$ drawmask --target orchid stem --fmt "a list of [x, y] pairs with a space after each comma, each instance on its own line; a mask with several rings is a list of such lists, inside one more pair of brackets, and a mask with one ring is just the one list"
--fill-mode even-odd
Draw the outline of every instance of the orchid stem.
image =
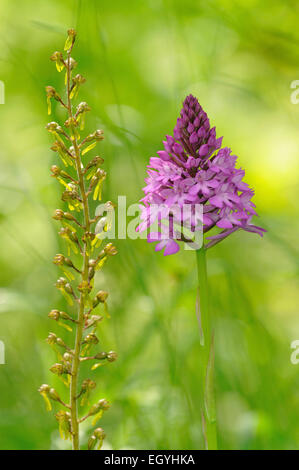
[[217, 450], [217, 445], [216, 411], [215, 406], [214, 375], [214, 333], [211, 327], [211, 319], [209, 311], [208, 283], [207, 276], [206, 253], [205, 247], [201, 247], [196, 253], [198, 277], [199, 305], [200, 321], [200, 400], [202, 423], [202, 429], [205, 442], [205, 446], [206, 450]]

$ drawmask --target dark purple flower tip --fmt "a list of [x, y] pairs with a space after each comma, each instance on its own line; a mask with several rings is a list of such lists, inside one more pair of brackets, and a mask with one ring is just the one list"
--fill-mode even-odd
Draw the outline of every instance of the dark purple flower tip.
[[190, 137], [190, 143], [195, 144], [199, 141], [199, 138], [196, 132], [193, 132]]
[[171, 155], [165, 151], [158, 151], [157, 153], [161, 159], [166, 161], [171, 160]]
[[208, 144], [204, 144], [200, 149], [199, 151], [199, 155], [202, 157], [204, 157], [208, 154], [209, 150], [209, 146]]

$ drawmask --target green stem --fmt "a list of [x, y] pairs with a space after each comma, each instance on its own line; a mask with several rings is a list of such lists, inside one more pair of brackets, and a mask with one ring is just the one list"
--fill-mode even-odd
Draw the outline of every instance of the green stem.
[[205, 441], [205, 446], [207, 450], [213, 450], [217, 449], [217, 440], [216, 417], [215, 403], [214, 380], [214, 333], [211, 327], [211, 320], [209, 312], [208, 283], [207, 278], [206, 255], [205, 248], [203, 247], [196, 251], [198, 278], [199, 304], [200, 332], [200, 401], [203, 433]]
[[[71, 418], [72, 446], [73, 450], [80, 450], [79, 437], [79, 430], [78, 409], [77, 405], [78, 397], [78, 381], [80, 362], [80, 357], [84, 324], [84, 316], [86, 300], [86, 294], [81, 291], [79, 302], [79, 306], [76, 329], [76, 334], [74, 351], [71, 374], [70, 391], [70, 408]], [[84, 183], [80, 152], [76, 136], [74, 131], [71, 126], [72, 138], [75, 154], [76, 168], [81, 196], [83, 204], [84, 224], [84, 228], [88, 233], [90, 229], [90, 222], [88, 200]], [[87, 248], [87, 240], [84, 245], [83, 258], [83, 269], [81, 273], [82, 282], [88, 282], [89, 257], [89, 252]], [[70, 95], [70, 79], [71, 75], [70, 66], [70, 53], [69, 51], [67, 61], [67, 107], [70, 119], [73, 117]]]

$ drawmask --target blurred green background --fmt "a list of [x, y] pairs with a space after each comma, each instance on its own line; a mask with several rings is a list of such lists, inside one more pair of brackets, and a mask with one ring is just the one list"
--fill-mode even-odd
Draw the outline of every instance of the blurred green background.
[[[298, 182], [299, 106], [290, 103], [291, 82], [299, 78], [298, 2], [273, 0], [264, 1], [136, 0], [27, 1], [2, 0], [0, 6], [1, 21], [0, 78], [5, 83], [5, 104], [0, 105], [1, 138], [0, 207], [0, 338], [6, 346], [6, 365], [0, 365], [0, 449], [67, 449], [69, 444], [60, 440], [54, 415], [46, 412], [42, 399], [36, 390], [41, 383], [52, 383], [61, 391], [61, 385], [48, 370], [56, 357], [44, 340], [49, 331], [62, 331], [46, 317], [51, 308], [68, 309], [53, 285], [60, 273], [52, 263], [53, 256], [64, 248], [57, 236], [58, 223], [50, 219], [54, 209], [61, 206], [59, 184], [49, 176], [49, 167], [58, 161], [49, 147], [51, 140], [44, 127], [48, 121], [44, 86], [51, 85], [63, 90], [63, 75], [58, 74], [49, 57], [54, 50], [62, 50], [67, 28], [76, 27], [78, 39], [73, 55], [79, 63], [78, 69], [87, 79], [78, 99], [93, 106], [87, 121], [87, 129], [103, 128], [106, 137], [100, 148], [108, 175], [103, 198], [117, 201], [117, 195], [127, 195], [128, 205], [141, 199], [147, 161], [161, 146], [165, 134], [172, 131], [185, 95], [191, 92], [197, 96], [224, 141], [239, 157], [239, 164], [247, 170], [246, 180], [256, 191], [255, 201], [260, 218], [258, 223], [269, 230], [263, 239], [245, 232], [235, 234], [209, 252], [208, 261], [212, 312], [216, 321], [216, 380], [220, 449], [295, 449], [299, 447], [299, 367], [290, 363], [291, 342], [299, 338]], [[165, 258], [144, 241], [118, 240], [119, 255], [111, 259], [97, 279], [97, 286], [110, 292], [109, 303], [111, 318], [101, 327], [101, 348], [118, 350], [119, 361], [89, 374], [99, 382], [93, 398], [106, 398], [114, 402], [101, 423], [107, 434], [105, 449], [198, 449], [203, 447], [198, 406], [198, 328], [195, 311], [196, 270], [194, 253], [182, 250], [178, 255]], [[56, 106], [51, 120], [64, 121], [64, 112]], [[85, 425], [82, 438], [84, 443], [91, 430]], [[71, 342], [71, 334], [65, 333], [64, 338]]]

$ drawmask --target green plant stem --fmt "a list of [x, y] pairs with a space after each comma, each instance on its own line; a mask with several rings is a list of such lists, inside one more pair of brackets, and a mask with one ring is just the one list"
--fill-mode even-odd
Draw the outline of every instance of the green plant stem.
[[[80, 357], [84, 324], [84, 317], [86, 298], [86, 294], [81, 292], [79, 300], [79, 305], [76, 329], [76, 334], [74, 352], [72, 364], [70, 390], [70, 406], [71, 420], [72, 446], [73, 450], [79, 450], [80, 446], [79, 439], [79, 425], [77, 404], [78, 398], [78, 380], [80, 361]], [[72, 128], [72, 138], [75, 154], [76, 169], [78, 178], [78, 183], [80, 190], [83, 205], [84, 223], [86, 232], [89, 232], [90, 228], [90, 222], [88, 200], [85, 188], [81, 164], [81, 158], [77, 140], [74, 130]], [[84, 244], [83, 259], [82, 282], [88, 282], [89, 256], [89, 251], [87, 248], [87, 240]], [[73, 118], [70, 95], [70, 77], [71, 73], [69, 63], [70, 65], [70, 52], [68, 55], [67, 87], [68, 109], [69, 117]]]
[[207, 450], [213, 450], [217, 449], [217, 440], [216, 417], [215, 403], [214, 380], [214, 333], [211, 327], [211, 320], [209, 310], [208, 285], [206, 259], [206, 249], [203, 247], [196, 251], [198, 278], [199, 304], [200, 330], [200, 401], [203, 433], [205, 442], [205, 446]]

